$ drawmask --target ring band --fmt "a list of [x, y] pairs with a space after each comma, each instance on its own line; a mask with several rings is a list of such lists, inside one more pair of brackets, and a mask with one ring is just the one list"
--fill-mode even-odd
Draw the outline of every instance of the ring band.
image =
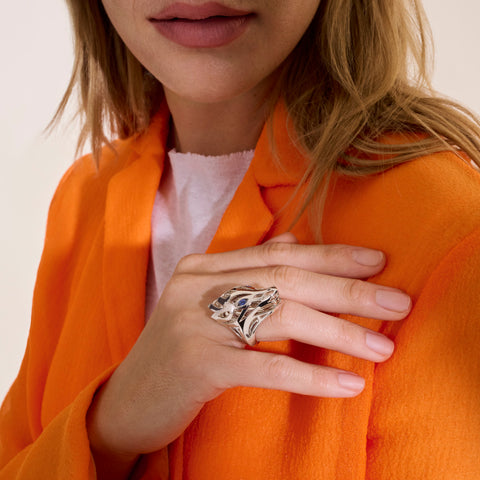
[[225, 292], [210, 304], [209, 308], [212, 312], [211, 317], [219, 323], [230, 329], [245, 343], [253, 347], [257, 342], [255, 334], [256, 330], [265, 319], [272, 314], [280, 302], [278, 291], [276, 287], [272, 287], [264, 289], [256, 289], [250, 286], [237, 286]]

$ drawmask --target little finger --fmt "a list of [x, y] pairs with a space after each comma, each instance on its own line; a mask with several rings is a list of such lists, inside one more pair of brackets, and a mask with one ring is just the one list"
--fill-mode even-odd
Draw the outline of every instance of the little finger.
[[231, 353], [223, 364], [224, 376], [227, 388], [239, 386], [255, 387], [285, 391], [305, 395], [342, 398], [356, 396], [363, 390], [365, 383], [363, 378], [353, 373], [329, 367], [309, 364], [284, 355], [231, 348]]

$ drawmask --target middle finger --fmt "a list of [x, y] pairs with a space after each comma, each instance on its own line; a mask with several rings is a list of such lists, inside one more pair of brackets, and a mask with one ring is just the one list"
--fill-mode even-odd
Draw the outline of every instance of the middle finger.
[[384, 320], [399, 320], [405, 318], [411, 308], [411, 300], [409, 296], [400, 290], [355, 279], [319, 274], [293, 267], [285, 266], [276, 266], [222, 274], [215, 277], [211, 284], [219, 284], [235, 286], [240, 285], [251, 285], [257, 288], [276, 286], [281, 299], [294, 301], [305, 305], [313, 309], [331, 313], [348, 314]]

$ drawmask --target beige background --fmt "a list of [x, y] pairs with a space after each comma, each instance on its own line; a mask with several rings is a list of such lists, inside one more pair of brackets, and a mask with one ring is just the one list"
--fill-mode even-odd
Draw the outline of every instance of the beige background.
[[[47, 138], [42, 133], [60, 100], [68, 79], [72, 61], [69, 26], [64, 4], [56, 0], [44, 0], [40, 2], [17, 0], [3, 9], [0, 32], [0, 57], [2, 61], [0, 81], [0, 136], [2, 147], [0, 185], [0, 400], [4, 397], [19, 368], [28, 334], [30, 309], [36, 269], [41, 254], [46, 216], [50, 199], [62, 174], [74, 158], [76, 127], [64, 128]], [[436, 88], [468, 105], [480, 113], [480, 30], [478, 24], [480, 5], [476, 0], [425, 0], [425, 6], [431, 22], [436, 44], [436, 67], [434, 81]]]

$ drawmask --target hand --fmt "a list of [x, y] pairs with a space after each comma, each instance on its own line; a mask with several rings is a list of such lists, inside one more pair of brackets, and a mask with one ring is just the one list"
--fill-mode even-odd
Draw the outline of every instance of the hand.
[[243, 386], [277, 389], [301, 394], [328, 397], [353, 397], [363, 390], [364, 380], [355, 374], [299, 361], [287, 356], [244, 349], [244, 344], [228, 329], [211, 319], [207, 304], [228, 289], [238, 285], [265, 287], [276, 285], [283, 303], [258, 328], [256, 335], [258, 341], [273, 341], [290, 339], [377, 362], [387, 360], [393, 351], [393, 342], [382, 335], [323, 312], [345, 313], [385, 320], [401, 320], [411, 309], [410, 297], [398, 290], [358, 280], [372, 276], [382, 270], [385, 264], [385, 257], [381, 252], [342, 245], [298, 245], [292, 235], [287, 234], [263, 245], [220, 254], [190, 255], [180, 261], [147, 325], [129, 354], [98, 394], [89, 414], [89, 436], [94, 450], [124, 458], [131, 458], [161, 449], [180, 435], [196, 416], [204, 404], [229, 388]]

